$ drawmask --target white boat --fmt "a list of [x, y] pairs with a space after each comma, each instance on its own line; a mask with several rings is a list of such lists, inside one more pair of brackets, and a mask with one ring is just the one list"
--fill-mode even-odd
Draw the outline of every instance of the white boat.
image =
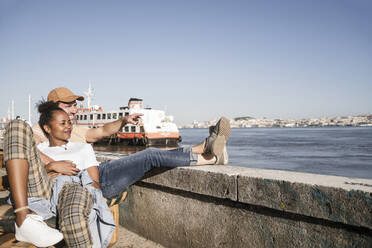
[[143, 124], [139, 126], [128, 124], [121, 128], [119, 132], [113, 136], [105, 140], [111, 143], [116, 143], [125, 141], [132, 144], [147, 145], [167, 145], [171, 146], [176, 145], [181, 141], [179, 131], [175, 123], [173, 123], [173, 116], [165, 116], [165, 111], [161, 110], [156, 110], [149, 108], [143, 108], [142, 103], [142, 99], [134, 98], [130, 98], [128, 105], [117, 110], [107, 111], [103, 111], [102, 107], [95, 106], [87, 108], [80, 108], [76, 116], [77, 125], [82, 125], [91, 128], [96, 128], [102, 126], [107, 123], [117, 120], [127, 115], [135, 113], [140, 113], [144, 115], [141, 118]]

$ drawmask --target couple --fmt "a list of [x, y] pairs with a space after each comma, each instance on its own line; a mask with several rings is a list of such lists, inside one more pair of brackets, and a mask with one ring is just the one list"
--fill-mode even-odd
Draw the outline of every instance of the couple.
[[[69, 142], [71, 135], [74, 131], [71, 121], [72, 114], [60, 107], [66, 105], [72, 109], [76, 108], [76, 101], [82, 98], [69, 92], [64, 95], [57, 95], [58, 101], [48, 96], [49, 101], [39, 105], [40, 117], [39, 125], [41, 129], [47, 136], [48, 142], [39, 144], [37, 150], [31, 128], [21, 120], [13, 120], [6, 129], [4, 151], [4, 161], [7, 167], [11, 191], [16, 214], [16, 239], [44, 247], [52, 245], [64, 238], [68, 247], [103, 247], [107, 246], [114, 228], [111, 213], [107, 212], [108, 208], [102, 197], [111, 198], [119, 194], [141, 178], [147, 172], [156, 167], [171, 167], [212, 164], [227, 164], [226, 142], [230, 133], [230, 127], [227, 118], [222, 118], [210, 131], [210, 136], [202, 143], [196, 146], [165, 151], [151, 148], [118, 160], [99, 164], [96, 160], [91, 144]], [[58, 216], [60, 232], [47, 226], [42, 220], [54, 215]], [[138, 121], [140, 115], [127, 116], [127, 123], [133, 123]], [[51, 161], [44, 166], [39, 159], [43, 156], [47, 157]], [[47, 172], [54, 173], [54, 181], [48, 178]], [[38, 214], [30, 214], [29, 208]], [[88, 129], [85, 138], [90, 138]], [[68, 90], [62, 87], [64, 93]], [[71, 162], [58, 160], [71, 160]]]

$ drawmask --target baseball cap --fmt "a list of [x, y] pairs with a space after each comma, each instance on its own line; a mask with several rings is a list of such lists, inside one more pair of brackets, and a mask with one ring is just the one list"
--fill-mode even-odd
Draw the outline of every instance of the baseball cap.
[[72, 102], [76, 100], [83, 101], [85, 97], [81, 96], [75, 95], [72, 91], [64, 87], [59, 87], [61, 88], [56, 88], [51, 91], [50, 92], [48, 95], [48, 101], [57, 102], [59, 101], [64, 102]]

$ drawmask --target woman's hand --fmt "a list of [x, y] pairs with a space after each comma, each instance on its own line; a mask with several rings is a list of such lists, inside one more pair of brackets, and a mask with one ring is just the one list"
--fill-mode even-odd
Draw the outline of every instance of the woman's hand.
[[80, 172], [80, 171], [72, 161], [67, 160], [63, 160], [59, 161], [53, 161], [47, 164], [47, 171], [50, 172], [54, 172], [59, 173], [63, 175], [67, 175], [72, 176], [70, 175], [75, 175]]

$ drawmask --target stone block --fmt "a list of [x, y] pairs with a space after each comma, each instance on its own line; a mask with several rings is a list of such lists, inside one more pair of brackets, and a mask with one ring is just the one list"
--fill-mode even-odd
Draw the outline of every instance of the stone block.
[[129, 191], [127, 200], [120, 204], [120, 224], [126, 228], [166, 247], [222, 247], [226, 248], [255, 247], [370, 247], [372, 236], [367, 233], [360, 233], [334, 226], [329, 226], [322, 223], [313, 223], [294, 216], [290, 217], [285, 214], [274, 214], [268, 209], [234, 202], [218, 198], [208, 199], [200, 195], [196, 195], [190, 192], [186, 194], [177, 194], [177, 191], [170, 192], [134, 185]]
[[147, 174], [145, 178], [141, 180], [143, 182], [171, 188], [195, 193], [203, 195], [226, 199], [237, 200], [237, 175], [233, 166], [197, 166], [193, 167], [179, 167], [175, 169], [163, 169], [155, 170]]
[[263, 206], [274, 209], [323, 219], [351, 225], [372, 228], [372, 180], [347, 178], [312, 174], [265, 170], [249, 169], [238, 176], [238, 197], [239, 202]]

